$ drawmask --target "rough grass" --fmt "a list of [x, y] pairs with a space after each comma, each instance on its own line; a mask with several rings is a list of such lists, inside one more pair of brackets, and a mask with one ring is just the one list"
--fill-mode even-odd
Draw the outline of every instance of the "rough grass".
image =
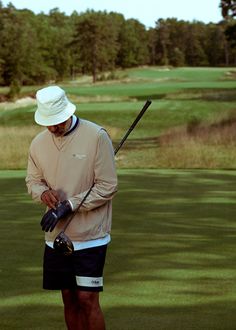
[[[168, 110], [165, 117], [160, 116], [160, 124], [154, 120], [158, 117], [158, 110], [154, 109], [146, 114], [135, 130], [130, 136], [120, 151], [116, 158], [118, 168], [236, 168], [236, 126], [233, 114], [229, 114], [226, 118], [220, 119], [217, 112], [215, 122], [212, 115], [200, 122], [200, 116], [189, 116], [187, 124], [178, 126], [173, 128], [168, 128]], [[0, 156], [1, 158], [0, 169], [22, 169], [26, 167], [28, 151], [30, 143], [33, 138], [42, 128], [28, 125], [23, 127], [19, 126], [12, 127], [0, 126]], [[97, 116], [99, 124], [101, 121], [111, 137], [115, 148], [117, 144], [125, 132], [124, 125], [125, 121], [132, 122], [136, 111], [132, 110], [127, 114], [124, 109], [124, 117], [122, 118], [117, 114], [122, 114], [122, 111], [113, 113], [110, 112], [110, 118], [107, 110], [102, 110]], [[88, 111], [83, 117], [93, 120], [96, 116], [96, 112]], [[161, 133], [158, 135], [155, 129], [158, 125]], [[179, 119], [183, 120], [184, 116], [178, 112]]]
[[[68, 81], [61, 84], [66, 90], [72, 100], [77, 106], [77, 114], [81, 117], [95, 122], [107, 128], [115, 147], [123, 136], [141, 109], [146, 99], [153, 99], [152, 105], [130, 136], [117, 157], [117, 168], [235, 168], [236, 162], [235, 133], [228, 126], [223, 128], [217, 124], [225, 118], [229, 118], [236, 112], [235, 73], [235, 68], [181, 68], [177, 69], [156, 67], [137, 68], [125, 71], [126, 78], [113, 81], [98, 82], [95, 86], [82, 77], [74, 81]], [[0, 142], [1, 161], [0, 169], [11, 168], [25, 168], [28, 147], [34, 131], [33, 115], [35, 108], [35, 100], [25, 98], [13, 104], [0, 104], [0, 133], [3, 138]], [[33, 90], [40, 87], [23, 87], [22, 96], [33, 95]], [[202, 124], [201, 130], [194, 134], [189, 132], [198, 123]], [[12, 127], [9, 138], [8, 127]]]
[[[119, 152], [116, 158], [117, 167], [120, 168], [236, 168], [236, 124], [233, 118], [232, 119], [224, 120], [210, 124], [195, 123], [191, 121], [188, 125], [170, 129], [159, 136], [148, 137], [148, 130], [145, 139], [145, 129], [142, 129], [138, 138], [134, 138], [132, 134]], [[26, 167], [29, 146], [32, 139], [42, 128], [35, 126], [26, 126], [24, 127], [0, 127], [0, 156], [1, 158], [0, 169], [22, 169]], [[122, 128], [105, 125], [113, 141], [114, 149], [123, 133]]]
[[[0, 169], [25, 169], [27, 165], [27, 161], [30, 144], [32, 140], [38, 133], [44, 129], [44, 128], [36, 125], [34, 126], [26, 126], [20, 127], [16, 126], [10, 127], [0, 127], [0, 158], [1, 160], [0, 165]], [[119, 133], [119, 129], [115, 127], [106, 126], [107, 129], [112, 139], [115, 139]]]
[[26, 168], [27, 164], [28, 153], [30, 144], [31, 141], [36, 134], [41, 131], [41, 128], [36, 126], [28, 127], [0, 127], [0, 158], [1, 160], [0, 165], [0, 169], [22, 169]]
[[220, 121], [209, 124], [203, 123], [197, 120], [191, 122], [187, 125], [181, 128], [171, 130], [159, 137], [159, 167], [163, 166], [170, 168], [236, 168], [236, 155], [235, 151], [236, 143], [236, 119], [235, 114], [231, 114], [228, 118], [221, 119]]

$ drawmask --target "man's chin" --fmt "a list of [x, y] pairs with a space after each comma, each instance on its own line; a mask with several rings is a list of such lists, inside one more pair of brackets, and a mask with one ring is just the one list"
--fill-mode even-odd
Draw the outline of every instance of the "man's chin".
[[59, 137], [63, 136], [64, 134], [64, 132], [56, 132], [58, 133], [53, 133], [54, 136]]

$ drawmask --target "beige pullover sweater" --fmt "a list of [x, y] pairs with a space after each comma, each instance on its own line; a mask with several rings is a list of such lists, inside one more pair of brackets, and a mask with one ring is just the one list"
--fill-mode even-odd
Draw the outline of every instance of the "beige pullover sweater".
[[[104, 237], [106, 234], [110, 233], [112, 218], [112, 199], [117, 189], [117, 180], [112, 143], [105, 130], [99, 126], [86, 120], [80, 119], [79, 125], [69, 135], [62, 137], [56, 137], [47, 130], [44, 131], [36, 136], [31, 143], [29, 155], [26, 182], [29, 192], [34, 200], [41, 202], [41, 194], [46, 190], [53, 189], [59, 192], [61, 201], [68, 199], [72, 202], [74, 210], [78, 206], [86, 193], [94, 182], [93, 189], [80, 209], [76, 214], [66, 230], [66, 233], [72, 241], [85, 241]], [[52, 233], [48, 232], [45, 236], [46, 241], [54, 241], [55, 237], [63, 228], [65, 224], [65, 220], [61, 219]]]

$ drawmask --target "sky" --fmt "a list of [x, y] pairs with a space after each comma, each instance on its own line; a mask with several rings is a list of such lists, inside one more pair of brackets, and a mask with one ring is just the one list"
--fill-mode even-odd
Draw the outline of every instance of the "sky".
[[167, 18], [176, 18], [179, 20], [191, 21], [195, 20], [207, 23], [211, 22], [216, 23], [223, 19], [222, 18], [219, 6], [220, 0], [143, 0], [65, 0], [41, 0], [37, 1], [31, 0], [10, 0], [12, 1], [1, 0], [5, 7], [10, 2], [18, 9], [26, 8], [31, 10], [36, 13], [44, 12], [46, 15], [52, 9], [57, 7], [62, 12], [69, 15], [75, 10], [79, 13], [85, 12], [88, 9], [92, 9], [96, 11], [104, 11], [111, 12], [111, 11], [123, 14], [126, 19], [133, 18], [138, 20], [148, 28], [155, 27], [155, 22], [160, 18], [166, 19]]

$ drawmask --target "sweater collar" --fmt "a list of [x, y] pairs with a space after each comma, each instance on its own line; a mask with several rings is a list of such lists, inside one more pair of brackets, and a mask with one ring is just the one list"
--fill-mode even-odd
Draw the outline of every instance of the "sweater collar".
[[69, 129], [64, 135], [65, 136], [67, 136], [75, 130], [79, 124], [79, 118], [74, 115], [73, 114], [72, 121], [71, 125]]

